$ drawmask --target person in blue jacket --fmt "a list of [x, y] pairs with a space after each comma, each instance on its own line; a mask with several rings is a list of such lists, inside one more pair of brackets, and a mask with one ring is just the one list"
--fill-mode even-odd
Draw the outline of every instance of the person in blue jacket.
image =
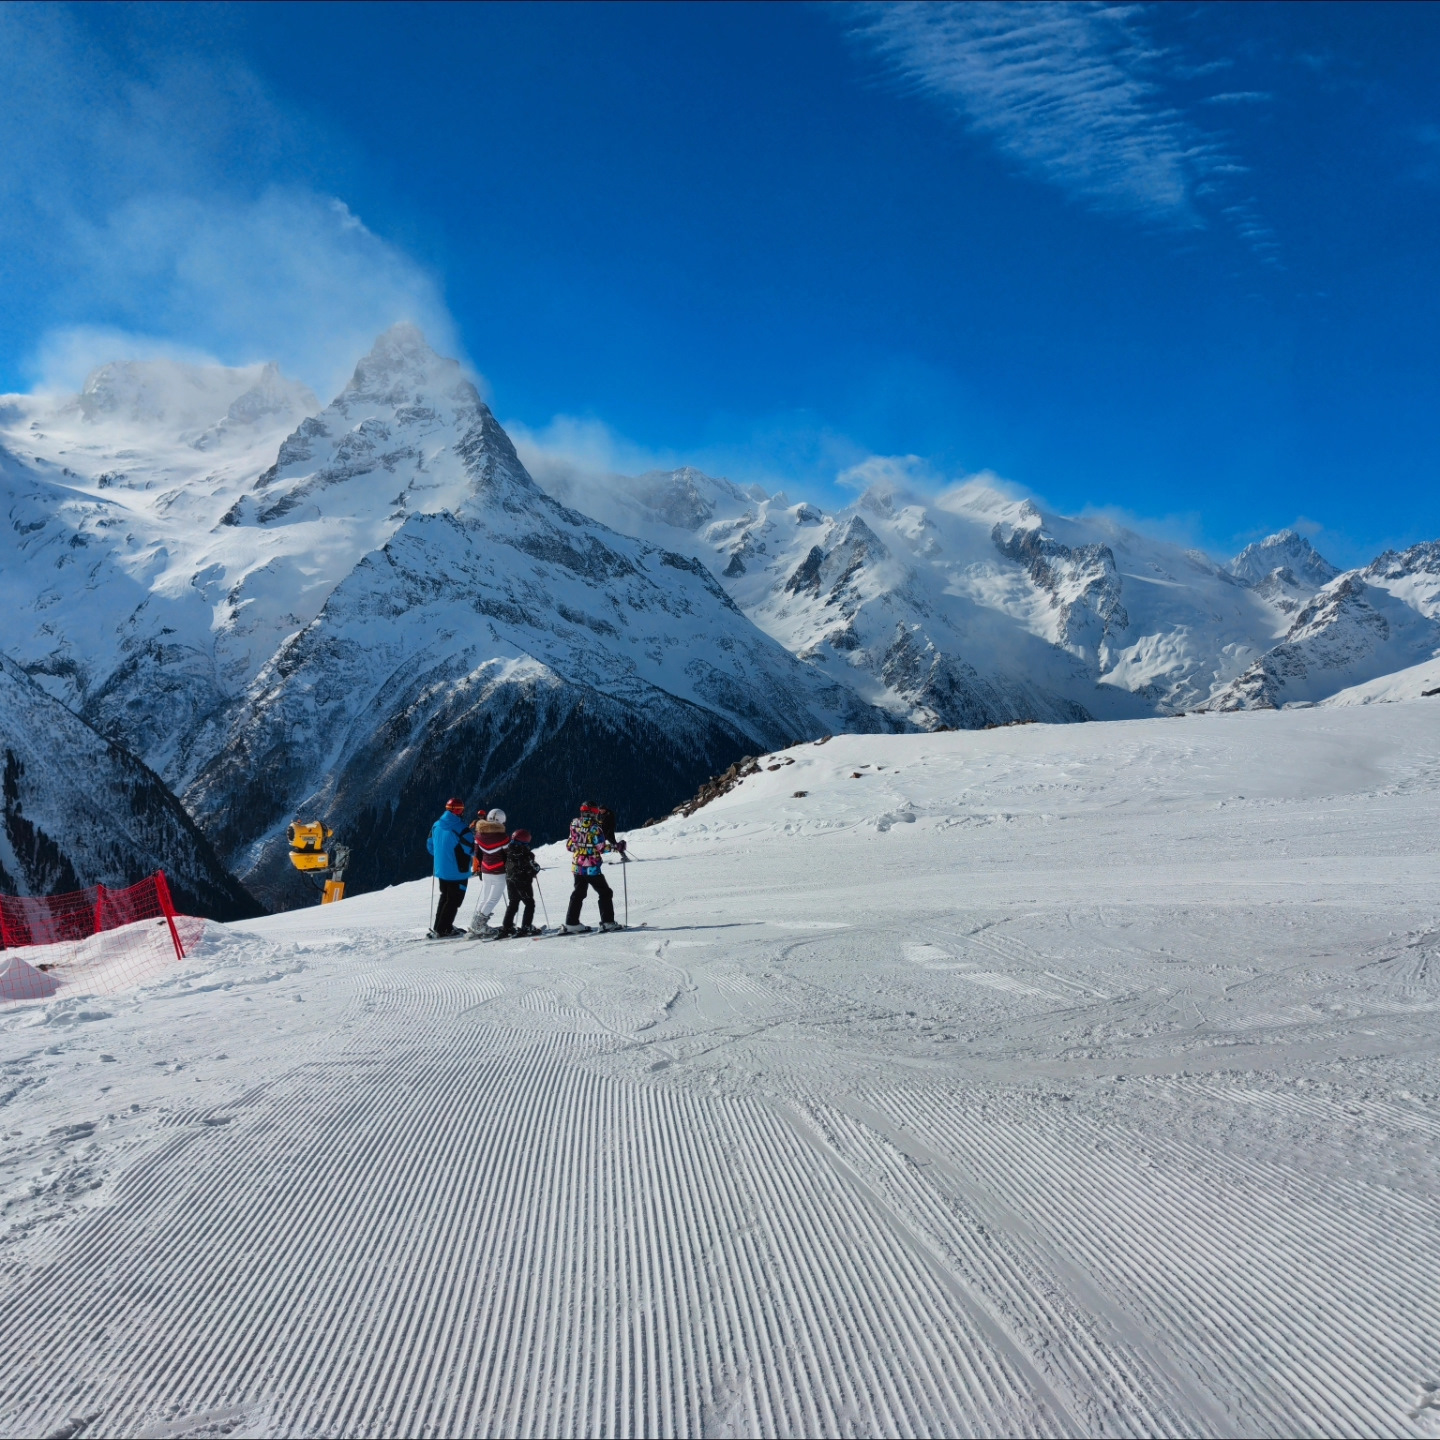
[[463, 934], [453, 924], [464, 897], [474, 851], [474, 840], [463, 819], [464, 805], [458, 798], [451, 798], [427, 838], [427, 848], [433, 858], [433, 873], [439, 883], [440, 897], [432, 927], [427, 938], [437, 939]]

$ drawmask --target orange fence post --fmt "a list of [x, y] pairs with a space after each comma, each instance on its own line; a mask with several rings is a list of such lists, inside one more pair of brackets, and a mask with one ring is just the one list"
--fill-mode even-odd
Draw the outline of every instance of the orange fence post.
[[163, 912], [168, 925], [178, 961], [185, 959], [185, 952], [174, 919], [175, 912], [165, 876], [163, 871], [157, 871], [155, 877], [156, 891]]

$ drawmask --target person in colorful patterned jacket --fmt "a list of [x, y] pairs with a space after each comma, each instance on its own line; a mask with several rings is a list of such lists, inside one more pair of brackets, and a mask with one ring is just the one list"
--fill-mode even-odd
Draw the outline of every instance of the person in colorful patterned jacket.
[[480, 895], [467, 934], [470, 939], [499, 938], [500, 930], [490, 930], [489, 921], [492, 912], [506, 900], [506, 855], [509, 838], [507, 833], [505, 812], [496, 808], [474, 821], [475, 845], [473, 867], [481, 878]]
[[599, 901], [602, 932], [623, 929], [615, 920], [613, 892], [602, 874], [603, 853], [613, 849], [623, 855], [626, 847], [623, 840], [609, 841], [601, 826], [597, 807], [587, 801], [581, 804], [579, 817], [572, 822], [566, 846], [573, 856], [574, 885], [563, 930], [571, 934], [589, 933], [591, 928], [580, 923], [581, 910], [587, 891], [593, 887]]

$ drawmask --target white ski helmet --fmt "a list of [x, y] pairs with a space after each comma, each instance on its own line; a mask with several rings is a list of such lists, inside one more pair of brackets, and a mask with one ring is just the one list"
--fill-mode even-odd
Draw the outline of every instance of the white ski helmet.
[[504, 825], [507, 820], [506, 813], [500, 809], [496, 808], [489, 811], [486, 818], [491, 821]]

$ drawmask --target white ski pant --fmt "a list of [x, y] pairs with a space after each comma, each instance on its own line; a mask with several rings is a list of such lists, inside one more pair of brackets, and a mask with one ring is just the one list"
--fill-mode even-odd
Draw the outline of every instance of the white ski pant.
[[506, 901], [507, 883], [505, 873], [482, 873], [479, 897], [470, 928], [477, 929], [487, 922], [489, 917], [497, 907], [503, 907]]

